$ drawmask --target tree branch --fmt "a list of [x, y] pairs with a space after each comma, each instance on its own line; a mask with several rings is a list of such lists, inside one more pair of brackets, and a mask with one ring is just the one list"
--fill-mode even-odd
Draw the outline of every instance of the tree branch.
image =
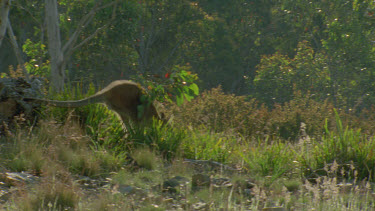
[[[116, 14], [116, 7], [114, 7], [112, 12], [112, 16], [110, 21], [101, 27], [99, 28], [93, 33], [88, 37], [85, 39], [80, 43], [66, 51], [66, 55], [67, 55], [69, 59], [69, 57], [74, 51], [82, 46], [97, 35], [100, 32], [107, 28], [110, 24], [115, 18]], [[118, 0], [115, 0], [117, 1], [105, 5], [101, 7], [99, 7], [95, 10], [97, 11], [99, 10], [115, 4], [117, 4]], [[90, 21], [86, 21], [87, 24], [84, 26], [86, 27], [89, 22]], [[92, 18], [89, 20], [91, 21], [93, 17], [92, 15]]]
[[77, 28], [76, 29], [68, 41], [63, 47], [62, 50], [64, 53], [68, 51], [75, 43], [78, 38], [79, 35], [85, 26], [88, 24], [89, 20], [91, 20], [95, 13], [95, 9], [101, 1], [98, 1], [92, 10], [82, 18], [78, 24]]
[[166, 66], [171, 58], [174, 54], [180, 44], [183, 40], [183, 39], [182, 37], [179, 41], [174, 47], [171, 51], [167, 58], [164, 62], [158, 69], [156, 73], [160, 73], [161, 71], [164, 67], [165, 66]]
[[82, 42], [75, 46], [71, 48], [67, 51], [65, 55], [67, 55], [68, 58], [74, 51], [82, 46], [97, 35], [98, 33], [106, 28], [107, 28], [108, 25], [107, 24], [103, 26], [104, 27], [99, 28], [93, 33], [88, 37], [82, 41]]
[[24, 63], [25, 63], [22, 57], [21, 52], [19, 48], [13, 32], [10, 21], [9, 19], [5, 20], [6, 23], [7, 21], [7, 32], [14, 51], [16, 55], [17, 60], [27, 80], [29, 80], [29, 76], [25, 68]]
[[[118, 0], [115, 1], [104, 5], [103, 6], [99, 6], [103, 0], [99, 0], [95, 5], [90, 11], [90, 12], [83, 17], [78, 24], [76, 31], [74, 32], [68, 41], [64, 46], [62, 49], [64, 53], [64, 54], [68, 55], [72, 54], [74, 50], [78, 49], [78, 46], [74, 47], [75, 44], [78, 38], [78, 37], [83, 30], [83, 29], [87, 27], [88, 24], [90, 24], [96, 12], [100, 10], [111, 6], [117, 4]], [[89, 36], [91, 40], [95, 36]], [[97, 31], [93, 33], [97, 33], [102, 30]], [[89, 40], [84, 39], [87, 41], [84, 41], [85, 43]], [[79, 46], [83, 46], [80, 43]]]

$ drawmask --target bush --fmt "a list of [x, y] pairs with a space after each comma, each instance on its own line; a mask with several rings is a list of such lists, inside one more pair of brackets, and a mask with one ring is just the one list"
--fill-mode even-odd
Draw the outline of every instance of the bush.
[[204, 127], [208, 128], [215, 133], [240, 133], [247, 136], [263, 133], [265, 124], [268, 117], [268, 112], [266, 108], [259, 104], [254, 100], [247, 101], [244, 96], [236, 96], [232, 94], [224, 94], [220, 86], [204, 93], [191, 102], [187, 102], [179, 107], [171, 105], [171, 110], [174, 116], [174, 121], [176, 125], [182, 126], [191, 125], [193, 128], [197, 128], [203, 125]]
[[248, 100], [243, 96], [236, 96], [232, 94], [224, 94], [220, 87], [205, 92], [193, 101], [186, 103], [179, 107], [175, 106], [171, 106], [171, 112], [175, 115], [174, 122], [178, 125], [182, 126], [191, 125], [194, 129], [203, 126], [216, 133], [224, 133], [239, 134], [246, 138], [253, 137], [253, 138], [270, 136], [275, 138], [280, 137], [286, 140], [295, 140], [299, 135], [302, 121], [307, 125], [306, 132], [310, 135], [321, 135], [324, 131], [325, 120], [327, 119], [332, 128], [334, 124], [333, 105], [327, 101], [320, 103], [310, 98], [309, 95], [304, 96], [299, 92], [295, 92], [295, 99], [292, 100], [282, 105], [277, 103], [272, 110], [267, 109], [264, 105], [260, 105], [256, 100], [252, 99]]
[[323, 132], [325, 132], [324, 126], [327, 119], [329, 128], [333, 128], [334, 124], [333, 105], [329, 102], [327, 100], [323, 102], [318, 102], [310, 98], [309, 95], [302, 96], [300, 92], [295, 92], [295, 96], [294, 99], [282, 105], [278, 104], [274, 106], [276, 107], [270, 112], [270, 117], [267, 123], [267, 128], [268, 132], [265, 132], [266, 134], [275, 135], [287, 140], [295, 140], [299, 137], [301, 128], [301, 123], [303, 123], [307, 126], [305, 131], [308, 135], [317, 136], [322, 135]]

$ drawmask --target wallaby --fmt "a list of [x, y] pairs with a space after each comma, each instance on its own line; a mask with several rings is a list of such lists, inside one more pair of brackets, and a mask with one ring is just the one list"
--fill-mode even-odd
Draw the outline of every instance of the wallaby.
[[[154, 117], [158, 119], [161, 119], [155, 107], [153, 102], [147, 102], [147, 100], [141, 100], [142, 96], [146, 95], [145, 90], [138, 84], [130, 81], [124, 80], [118, 80], [111, 83], [106, 87], [100, 91], [93, 95], [87, 98], [81, 100], [73, 101], [61, 101], [41, 99], [29, 98], [24, 98], [27, 100], [33, 100], [51, 105], [57, 107], [61, 107], [74, 108], [96, 103], [104, 103], [108, 107], [117, 113], [121, 118], [124, 123], [126, 123], [130, 120], [137, 124], [146, 121], [150, 121]], [[140, 110], [140, 105], [144, 107]]]

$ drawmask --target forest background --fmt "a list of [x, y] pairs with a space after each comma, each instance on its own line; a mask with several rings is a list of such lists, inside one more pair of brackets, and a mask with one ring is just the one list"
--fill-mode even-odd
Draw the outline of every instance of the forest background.
[[[375, 0], [323, 0], [307, 1], [285, 0], [85, 0], [0, 0], [0, 78], [37, 76], [51, 88], [45, 97], [59, 100], [80, 99], [91, 95], [114, 80], [129, 79], [141, 82], [149, 93], [158, 94], [177, 101], [165, 103], [161, 111], [174, 118], [166, 128], [156, 121], [150, 127], [125, 129], [116, 116], [104, 106], [93, 105], [73, 110], [41, 107], [39, 121], [29, 121], [20, 114], [1, 126], [0, 146], [0, 208], [7, 210], [145, 210], [167, 210], [178, 209], [193, 210], [196, 206], [214, 210], [256, 210], [276, 206], [291, 210], [374, 210], [375, 140], [374, 108], [375, 98]], [[220, 166], [219, 172], [208, 168], [203, 164]], [[177, 92], [169, 92], [168, 85], [177, 88]], [[200, 178], [208, 182], [201, 185]], [[183, 98], [191, 101], [182, 103]]]
[[[58, 2], [58, 14], [64, 64], [64, 82], [74, 83], [82, 81], [103, 87], [110, 82], [119, 79], [128, 79], [138, 74], [162, 76], [175, 70], [186, 70], [198, 74], [200, 89], [205, 90], [221, 86], [224, 92], [245, 95], [271, 107], [276, 103], [284, 103], [293, 99], [298, 91], [319, 101], [330, 100], [337, 108], [369, 108], [375, 100], [374, 96], [375, 6], [374, 1], [344, 1], [340, 0], [300, 1], [282, 0], [284, 1], [215, 0], [188, 1], [184, 0], [134, 1], [74, 1], [64, 0]], [[52, 60], [47, 37], [48, 25], [44, 1], [27, 1], [17, 0], [10, 3], [9, 19], [28, 73], [36, 75], [50, 77]], [[16, 68], [18, 64], [10, 39], [6, 37], [0, 49], [1, 73], [9, 73], [9, 66]], [[63, 45], [73, 40], [74, 45]]]

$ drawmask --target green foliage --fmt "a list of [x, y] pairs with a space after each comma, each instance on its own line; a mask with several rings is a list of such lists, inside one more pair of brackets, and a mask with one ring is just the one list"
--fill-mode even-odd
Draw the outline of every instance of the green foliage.
[[[285, 0], [273, 9], [273, 26], [277, 29], [276, 38], [272, 44], [278, 51], [271, 58], [275, 61], [286, 59], [295, 64], [289, 69], [291, 74], [278, 73], [283, 80], [277, 80], [270, 83], [277, 83], [268, 89], [262, 89], [267, 80], [260, 84], [257, 80], [267, 79], [266, 75], [273, 80], [274, 72], [284, 72], [282, 67], [271, 68], [272, 64], [263, 59], [258, 65], [255, 86], [255, 90], [260, 91], [254, 95], [266, 101], [268, 106], [272, 106], [274, 102], [270, 99], [275, 98], [277, 102], [286, 102], [293, 97], [290, 93], [291, 85], [304, 93], [307, 88], [318, 99], [330, 98], [336, 107], [349, 107], [358, 106], [358, 101], [362, 103], [361, 107], [367, 107], [372, 104], [373, 98], [370, 94], [372, 89], [371, 81], [373, 80], [373, 53], [374, 49], [372, 44], [373, 32], [372, 23], [374, 6], [371, 1], [363, 1], [344, 4], [340, 1], [330, 2], [319, 1], [311, 2], [300, 2]], [[308, 41], [313, 50], [310, 54], [305, 46], [303, 52], [299, 57], [301, 42]], [[278, 94], [286, 95], [287, 99], [279, 98]], [[290, 60], [279, 55], [290, 57], [295, 59]], [[287, 85], [283, 90], [282, 86], [285, 80]], [[300, 77], [293, 78], [293, 74]], [[266, 91], [264, 96], [262, 91]]]
[[156, 75], [152, 78], [148, 75], [137, 75], [135, 80], [140, 82], [144, 87], [147, 87], [147, 97], [142, 101], [151, 102], [155, 100], [162, 102], [168, 101], [169, 102], [176, 101], [177, 105], [181, 105], [185, 100], [190, 101], [199, 94], [199, 89], [195, 81], [199, 79], [196, 75], [187, 70], [191, 67], [183, 66], [175, 66], [172, 71], [165, 74], [163, 79]]
[[[38, 132], [34, 129], [1, 142], [0, 157], [1, 170], [22, 171], [53, 178], [69, 178], [70, 174], [94, 177], [108, 177], [110, 172], [125, 168], [127, 154], [131, 154], [144, 168], [135, 184], [144, 185], [142, 178], [155, 182], [155, 175], [147, 174], [156, 169], [154, 161], [173, 160], [177, 157], [211, 160], [243, 166], [249, 175], [271, 178], [265, 187], [251, 189], [251, 197], [235, 203], [234, 208], [259, 210], [266, 204], [284, 204], [287, 208], [296, 210], [313, 209], [327, 210], [331, 209], [372, 210], [374, 205], [367, 181], [374, 181], [374, 108], [370, 107], [375, 101], [374, 95], [374, 22], [375, 2], [370, 0], [356, 1], [246, 1], [240, 0], [192, 1], [155, 0], [151, 1], [116, 1], [115, 11], [112, 7], [100, 8], [78, 36], [75, 45], [92, 38], [71, 55], [66, 55], [70, 82], [79, 78], [101, 84], [120, 78], [135, 78], [143, 84], [149, 96], [141, 100], [147, 104], [157, 100], [169, 106], [165, 110], [174, 115], [172, 127], [156, 121], [149, 127], [123, 126], [116, 115], [103, 106], [95, 105], [74, 109], [49, 108], [41, 114], [52, 116], [59, 123], [64, 122], [59, 130], [51, 123]], [[27, 57], [26, 69], [33, 75], [49, 76], [49, 71], [44, 24], [43, 1], [13, 1], [9, 17], [20, 46]], [[15, 205], [9, 210], [68, 209], [81, 209], [78, 200], [85, 200], [74, 192], [72, 181], [57, 181], [50, 179], [25, 198], [24, 207]], [[96, 1], [61, 0], [59, 4], [60, 29], [63, 44], [71, 37], [83, 17], [90, 12]], [[151, 184], [147, 184], [151, 197], [140, 200], [123, 195], [113, 194], [113, 190], [100, 192], [104, 205], [93, 208], [114, 209], [117, 203], [129, 209], [139, 209], [140, 204], [153, 208], [149, 203], [167, 209], [167, 201], [152, 192]], [[219, 194], [206, 189], [201, 192], [203, 199], [209, 201], [210, 208], [223, 208], [222, 201], [230, 203], [233, 190]], [[93, 86], [89, 87], [87, 95], [83, 94], [83, 84], [67, 88], [68, 92], [54, 97], [60, 100], [80, 99], [95, 93]], [[9, 43], [4, 39], [1, 52], [3, 68], [15, 64], [9, 50]], [[299, 193], [270, 189], [284, 180], [303, 181], [304, 185], [284, 185]], [[124, 174], [122, 169], [115, 179], [125, 185], [133, 174]], [[205, 92], [193, 100], [200, 93], [197, 84], [198, 74], [200, 79], [199, 88], [208, 90], [221, 84], [223, 91], [219, 87]], [[191, 198], [198, 201], [197, 195], [186, 193], [185, 199]], [[187, 209], [192, 208], [187, 199], [183, 207]], [[344, 187], [345, 181], [351, 182], [350, 188]], [[157, 171], [159, 184], [162, 173]], [[305, 179], [315, 179], [312, 185]], [[105, 0], [101, 6], [114, 1]], [[66, 127], [77, 121], [79, 125]], [[247, 95], [238, 96], [224, 92]]]
[[[145, 1], [102, 1], [92, 18], [82, 20], [98, 2], [66, 0], [59, 2], [60, 29], [63, 45], [69, 39], [77, 28], [82, 30], [74, 43], [80, 46], [80, 50], [65, 56], [70, 82], [79, 79], [91, 80], [95, 78], [104, 79], [105, 83], [120, 78], [127, 78], [137, 74], [163, 75], [169, 72], [174, 72], [175, 67], [189, 67], [204, 81], [198, 85], [204, 89], [215, 87], [221, 84], [224, 91], [239, 94], [250, 94], [258, 100], [270, 107], [277, 103], [284, 103], [294, 98], [293, 91], [299, 91], [313, 95], [315, 100], [324, 100], [329, 98], [335, 106], [345, 109], [356, 106], [360, 110], [373, 104], [374, 78], [374, 25], [373, 21], [375, 6], [372, 1], [356, 1], [344, 3], [340, 1], [269, 1], [265, 2], [234, 0], [230, 3], [223, 1], [179, 1], [167, 0]], [[46, 40], [44, 23], [43, 2], [21, 0], [14, 3], [9, 16], [19, 43], [28, 57], [26, 67], [30, 73], [48, 76], [48, 61], [45, 44]], [[181, 96], [182, 92], [194, 92], [196, 87], [186, 86], [175, 95], [179, 104], [182, 98], [188, 99], [191, 94]], [[5, 67], [16, 62], [10, 60], [4, 62]], [[85, 24], [84, 28], [79, 28], [81, 23]], [[156, 92], [162, 92], [156, 85]], [[3, 51], [8, 55], [6, 46]]]
[[138, 148], [140, 149], [136, 149], [132, 152], [131, 156], [138, 167], [144, 168], [148, 170], [157, 170], [161, 163], [160, 162], [161, 160], [153, 152], [146, 148]]
[[300, 91], [304, 95], [311, 95], [311, 98], [318, 100], [325, 100], [330, 94], [329, 87], [331, 79], [330, 79], [328, 70], [326, 57], [324, 54], [314, 53], [314, 50], [309, 46], [308, 42], [305, 41], [298, 44], [295, 57], [291, 59], [287, 56], [283, 55], [278, 52], [273, 55], [262, 57], [260, 64], [257, 67], [257, 75], [254, 80], [254, 85], [255, 93], [253, 96], [271, 107], [276, 103], [284, 103], [294, 99], [294, 90]]
[[226, 137], [222, 134], [215, 134], [208, 132], [201, 133], [199, 132], [191, 132], [191, 136], [183, 140], [181, 148], [183, 152], [183, 156], [190, 159], [205, 160], [211, 160], [219, 162], [224, 163], [228, 162], [232, 154], [237, 143], [236, 137]]
[[135, 127], [127, 126], [127, 133], [126, 141], [118, 143], [117, 141], [113, 140], [110, 144], [115, 146], [115, 150], [120, 151], [127, 149], [150, 147], [150, 149], [160, 154], [163, 158], [167, 159], [171, 159], [178, 155], [181, 143], [187, 135], [186, 131], [175, 128], [168, 127], [163, 125], [162, 121], [154, 120], [151, 126], [145, 127]]
[[41, 42], [33, 42], [29, 39], [28, 38], [22, 46], [23, 52], [25, 52], [29, 59], [29, 61], [25, 63], [25, 67], [29, 74], [41, 76], [46, 77], [48, 77], [50, 73], [50, 69], [49, 62], [46, 55], [47, 54], [47, 50], [45, 45]]

